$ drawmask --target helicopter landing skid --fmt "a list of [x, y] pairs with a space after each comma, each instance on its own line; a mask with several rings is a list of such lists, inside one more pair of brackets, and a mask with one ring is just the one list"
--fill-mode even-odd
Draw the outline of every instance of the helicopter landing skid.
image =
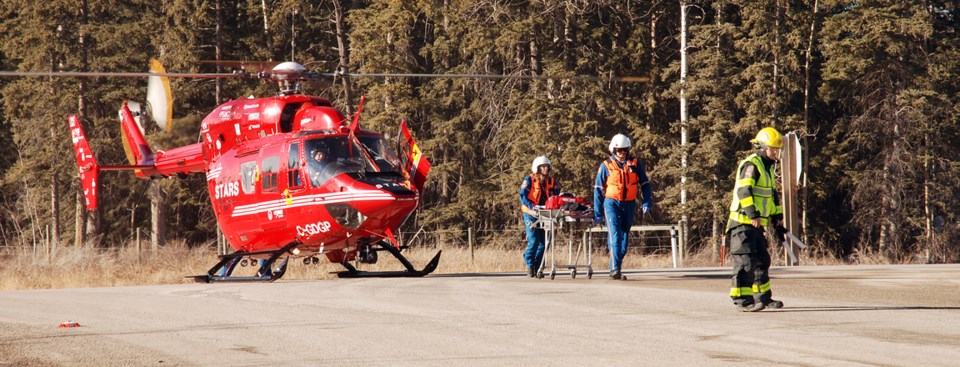
[[[299, 242], [293, 242], [280, 249], [273, 251], [249, 252], [238, 251], [230, 254], [220, 255], [220, 261], [209, 270], [206, 275], [188, 276], [188, 278], [193, 278], [195, 282], [201, 283], [222, 282], [271, 282], [280, 278], [284, 275], [287, 268], [289, 258], [284, 258], [274, 270], [273, 266], [282, 255], [297, 246]], [[258, 270], [254, 276], [231, 276], [232, 273], [238, 264], [246, 257], [256, 256], [257, 255], [270, 255], [268, 259], [262, 261]]]
[[422, 270], [418, 270], [401, 254], [400, 250], [388, 243], [382, 241], [377, 243], [381, 248], [376, 251], [386, 251], [398, 259], [406, 270], [402, 271], [394, 271], [372, 272], [358, 270], [353, 265], [346, 261], [340, 262], [347, 270], [336, 273], [339, 278], [381, 277], [422, 277], [433, 272], [437, 268], [442, 251], [438, 251], [432, 259]]

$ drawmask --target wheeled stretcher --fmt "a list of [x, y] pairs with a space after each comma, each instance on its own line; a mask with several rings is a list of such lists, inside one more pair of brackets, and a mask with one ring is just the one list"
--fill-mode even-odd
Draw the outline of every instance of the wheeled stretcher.
[[[535, 276], [542, 279], [547, 273], [550, 279], [554, 279], [559, 269], [564, 269], [568, 270], [572, 278], [576, 278], [579, 269], [585, 270], [588, 278], [592, 278], [593, 273], [592, 264], [592, 242], [577, 241], [576, 249], [574, 249], [574, 231], [578, 228], [583, 228], [592, 224], [592, 210], [587, 210], [572, 211], [560, 209], [545, 209], [537, 210], [537, 221], [535, 226], [544, 230], [545, 234], [545, 246], [543, 260]], [[558, 264], [557, 255], [558, 235], [564, 227], [568, 235], [567, 248], [568, 255], [566, 264]], [[581, 260], [585, 261], [582, 265]]]

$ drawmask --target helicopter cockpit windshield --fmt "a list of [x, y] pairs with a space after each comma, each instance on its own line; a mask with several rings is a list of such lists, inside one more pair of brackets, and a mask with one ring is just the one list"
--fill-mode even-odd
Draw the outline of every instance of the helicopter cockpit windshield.
[[346, 136], [309, 139], [305, 143], [305, 152], [307, 156], [307, 171], [313, 187], [318, 187], [334, 176], [342, 173], [353, 174], [357, 177], [364, 177], [368, 175], [400, 174], [399, 161], [380, 137], [363, 137], [359, 139], [363, 144], [357, 144], [357, 140], [350, 142]]
[[391, 172], [398, 173], [402, 172], [401, 168], [401, 163], [395, 152], [386, 142], [382, 136], [358, 136], [359, 140], [364, 146], [378, 168], [382, 172]]

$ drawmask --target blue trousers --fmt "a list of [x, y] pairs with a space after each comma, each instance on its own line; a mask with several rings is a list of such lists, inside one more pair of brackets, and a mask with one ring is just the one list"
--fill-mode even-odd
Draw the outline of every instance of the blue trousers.
[[620, 271], [623, 259], [628, 247], [628, 238], [629, 230], [633, 222], [636, 206], [636, 201], [620, 201], [607, 198], [604, 201], [603, 206], [606, 224], [608, 228], [608, 245], [611, 257], [610, 262], [610, 271]]
[[525, 214], [523, 216], [526, 233], [527, 243], [527, 247], [524, 253], [524, 260], [528, 268], [531, 268], [535, 270], [539, 269], [542, 262], [545, 245], [545, 231], [534, 227], [536, 221], [535, 217]]

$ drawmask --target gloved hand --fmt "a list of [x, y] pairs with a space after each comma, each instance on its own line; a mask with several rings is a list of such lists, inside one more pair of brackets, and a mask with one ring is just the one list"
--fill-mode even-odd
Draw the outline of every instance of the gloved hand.
[[771, 221], [771, 223], [774, 227], [781, 226], [782, 228], [783, 218], [783, 214], [775, 214], [770, 217]]
[[604, 222], [604, 218], [600, 216], [595, 216], [594, 219], [594, 223], [597, 224], [602, 224]]
[[788, 232], [788, 231], [783, 225], [778, 223], [774, 227], [774, 234], [777, 239], [781, 242], [785, 242], [785, 237]]
[[648, 214], [651, 208], [651, 204], [649, 203], [646, 203], [642, 204], [642, 213], [644, 214]]

